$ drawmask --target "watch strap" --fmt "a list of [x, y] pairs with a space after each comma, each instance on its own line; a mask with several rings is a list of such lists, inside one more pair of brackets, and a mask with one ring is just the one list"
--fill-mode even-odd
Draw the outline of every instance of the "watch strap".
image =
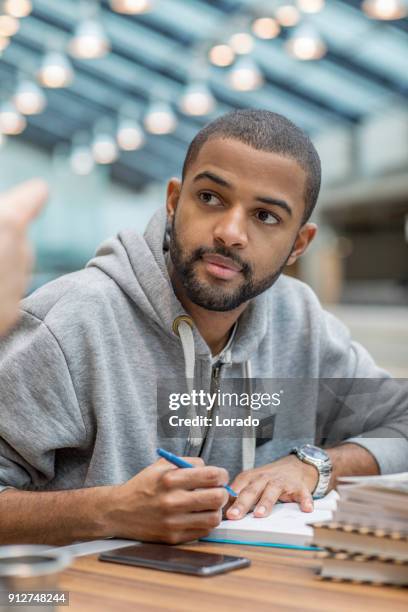
[[312, 493], [313, 499], [318, 499], [325, 496], [329, 487], [332, 470], [332, 463], [329, 456], [324, 449], [319, 448], [319, 450], [325, 454], [325, 460], [316, 460], [307, 454], [307, 444], [302, 447], [295, 448], [290, 452], [295, 455], [303, 462], [314, 466], [318, 472], [318, 480], [315, 488]]

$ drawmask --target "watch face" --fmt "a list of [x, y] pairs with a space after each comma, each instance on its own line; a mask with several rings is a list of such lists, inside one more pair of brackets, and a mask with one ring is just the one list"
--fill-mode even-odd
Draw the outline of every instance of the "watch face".
[[311, 445], [306, 444], [308, 445], [302, 446], [302, 450], [306, 456], [312, 459], [320, 461], [325, 461], [327, 457], [327, 454], [323, 450], [318, 447]]

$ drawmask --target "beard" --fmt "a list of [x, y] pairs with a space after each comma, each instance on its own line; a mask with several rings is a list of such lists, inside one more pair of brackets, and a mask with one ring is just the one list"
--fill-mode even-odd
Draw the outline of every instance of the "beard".
[[[255, 280], [253, 269], [249, 263], [245, 262], [232, 250], [224, 246], [210, 247], [201, 247], [188, 254], [184, 251], [175, 227], [175, 218], [170, 228], [170, 238], [169, 251], [174, 268], [189, 299], [194, 303], [201, 307], [211, 311], [225, 312], [235, 309], [244, 303], [254, 298], [272, 286], [280, 276], [290, 256], [292, 249], [277, 269], [262, 279]], [[195, 269], [196, 263], [201, 260], [203, 256], [208, 254], [225, 256], [230, 259], [241, 267], [241, 272], [243, 279], [240, 285], [233, 289], [225, 288], [221, 285], [216, 286], [200, 281]]]

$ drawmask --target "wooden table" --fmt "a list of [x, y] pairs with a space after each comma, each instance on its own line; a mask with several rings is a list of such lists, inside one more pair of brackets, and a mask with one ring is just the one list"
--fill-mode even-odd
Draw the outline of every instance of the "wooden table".
[[316, 578], [314, 571], [319, 563], [312, 552], [197, 542], [183, 547], [197, 550], [247, 556], [253, 561], [251, 567], [209, 578], [201, 578], [97, 561], [97, 555], [77, 558], [72, 567], [61, 575], [60, 588], [70, 592], [70, 608], [60, 607], [60, 611], [87, 612], [173, 611], [202, 612], [243, 611], [248, 612], [276, 611], [363, 612], [408, 612], [408, 589], [327, 582]]

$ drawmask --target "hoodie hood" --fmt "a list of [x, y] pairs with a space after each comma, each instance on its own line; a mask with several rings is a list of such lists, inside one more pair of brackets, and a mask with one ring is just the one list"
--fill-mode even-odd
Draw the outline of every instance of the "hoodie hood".
[[[157, 211], [151, 219], [143, 236], [132, 230], [121, 231], [118, 236], [103, 243], [92, 260], [87, 264], [98, 268], [110, 277], [133, 302], [143, 311], [145, 315], [161, 328], [162, 332], [178, 341], [173, 325], [175, 320], [179, 317], [191, 319], [175, 295], [168, 272], [165, 259], [165, 252], [168, 248], [167, 212], [164, 208]], [[267, 291], [250, 302], [239, 320], [231, 352], [231, 360], [235, 363], [246, 362], [257, 348], [267, 332]], [[210, 349], [194, 326], [193, 331], [196, 356], [210, 358]]]

